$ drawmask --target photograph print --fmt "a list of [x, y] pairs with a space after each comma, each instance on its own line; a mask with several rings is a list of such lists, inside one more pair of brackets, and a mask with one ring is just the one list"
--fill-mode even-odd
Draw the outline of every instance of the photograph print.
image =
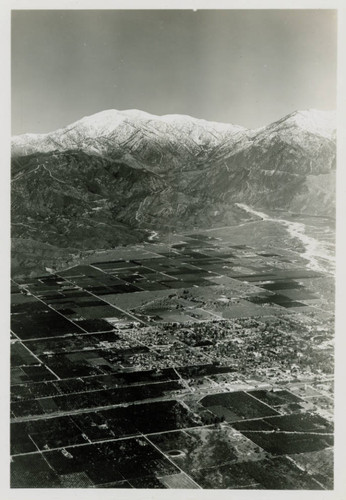
[[97, 488], [132, 489], [285, 490], [333, 490], [335, 230], [337, 10], [318, 9], [244, 10], [11, 10], [11, 82], [12, 104], [11, 174], [11, 415], [11, 488]]

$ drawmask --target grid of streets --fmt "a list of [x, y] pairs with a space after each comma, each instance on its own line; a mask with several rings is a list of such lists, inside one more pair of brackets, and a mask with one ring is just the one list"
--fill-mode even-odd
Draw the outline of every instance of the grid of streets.
[[229, 231], [216, 237], [204, 232], [176, 236], [174, 241], [126, 248], [126, 258], [123, 249], [100, 253], [91, 261], [64, 271], [12, 281], [11, 350], [11, 487], [104, 488], [218, 488], [241, 489], [331, 489], [333, 485], [333, 338], [332, 296], [325, 297], [331, 277], [306, 268], [302, 259], [287, 248], [256, 249], [242, 244], [232, 244]]

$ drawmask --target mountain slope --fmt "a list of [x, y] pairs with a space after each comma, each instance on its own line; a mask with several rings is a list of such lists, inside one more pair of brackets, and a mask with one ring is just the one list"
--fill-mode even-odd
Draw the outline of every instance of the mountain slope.
[[65, 128], [49, 134], [30, 134], [14, 137], [12, 143], [12, 233], [16, 241], [35, 241], [58, 248], [92, 249], [105, 248], [142, 241], [153, 230], [161, 232], [238, 223], [244, 215], [234, 203], [244, 203], [259, 208], [282, 209], [315, 215], [334, 216], [335, 204], [335, 114], [313, 110], [295, 112], [268, 126], [255, 130], [248, 130], [238, 126], [208, 122], [181, 115], [169, 115], [158, 117], [136, 110], [122, 111], [108, 110], [80, 120]]
[[85, 117], [63, 129], [47, 134], [28, 134], [12, 137], [12, 156], [21, 156], [29, 154], [55, 151], [80, 150], [92, 154], [108, 155], [117, 158], [119, 154], [130, 153], [134, 160], [139, 156], [142, 161], [146, 159], [151, 168], [160, 163], [160, 152], [163, 148], [166, 155], [170, 153], [172, 157], [181, 156], [185, 157], [193, 153], [196, 148], [208, 151], [219, 145], [221, 140], [230, 140], [237, 135], [243, 135], [247, 132], [243, 127], [200, 120], [188, 116], [176, 115], [155, 116], [138, 110], [129, 110], [125, 111], [107, 110], [91, 116]]

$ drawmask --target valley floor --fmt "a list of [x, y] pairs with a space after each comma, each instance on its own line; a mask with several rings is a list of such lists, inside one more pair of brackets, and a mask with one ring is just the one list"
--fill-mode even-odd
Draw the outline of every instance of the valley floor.
[[[321, 490], [333, 488], [333, 431], [334, 281], [332, 269], [322, 266], [329, 260], [318, 257], [319, 268], [313, 267], [302, 241], [270, 216], [238, 226], [171, 235], [155, 242], [156, 234], [145, 244], [98, 253], [76, 267], [39, 277], [14, 280], [12, 284], [11, 349], [11, 484], [13, 488], [139, 488], [294, 489]], [[319, 226], [317, 221], [315, 235], [309, 229], [309, 237], [318, 237]]]

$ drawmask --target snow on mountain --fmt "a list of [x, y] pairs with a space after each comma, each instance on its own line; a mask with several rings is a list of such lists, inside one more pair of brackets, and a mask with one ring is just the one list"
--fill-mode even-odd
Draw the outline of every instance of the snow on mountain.
[[[12, 235], [22, 249], [24, 239], [33, 250], [33, 255], [41, 251], [40, 243], [58, 248], [73, 247], [79, 249], [107, 248], [136, 241], [142, 241], [150, 231], [188, 230], [194, 227], [216, 227], [238, 224], [244, 214], [235, 204], [243, 203], [259, 210], [286, 210], [297, 213], [335, 217], [335, 175], [336, 155], [333, 114], [311, 110], [295, 112], [261, 129], [249, 130], [233, 125], [213, 123], [182, 115], [166, 115], [159, 117], [136, 110], [121, 111], [107, 110], [77, 121], [67, 127], [48, 134], [27, 134], [13, 138], [12, 179], [11, 203], [13, 216]], [[19, 268], [27, 260], [26, 253], [20, 250]]]
[[134, 127], [140, 127], [157, 123], [161, 125], [167, 124], [180, 130], [181, 131], [198, 127], [207, 131], [214, 131], [232, 133], [246, 130], [245, 128], [237, 125], [233, 125], [225, 123], [213, 122], [195, 118], [187, 115], [173, 114], [159, 116], [135, 109], [117, 111], [119, 110], [110, 109], [85, 117], [73, 123], [67, 127], [56, 132], [58, 134], [64, 131], [69, 132], [76, 128], [87, 131], [91, 134], [96, 135], [108, 135], [114, 132], [117, 128], [125, 123], [129, 123]]
[[312, 110], [300, 111], [294, 113], [287, 119], [286, 123], [292, 121], [296, 125], [302, 129], [310, 133], [320, 135], [328, 139], [332, 139], [335, 131], [336, 125], [336, 111], [322, 111], [311, 109]]
[[258, 135], [264, 133], [268, 135], [275, 132], [277, 133], [288, 132], [294, 132], [298, 134], [302, 132], [321, 136], [331, 140], [334, 136], [336, 127], [336, 111], [323, 111], [311, 109], [309, 110], [304, 110], [296, 111], [267, 126], [257, 130]]
[[[42, 134], [26, 134], [12, 137], [12, 152], [15, 156], [30, 154], [36, 152], [63, 151], [69, 149], [80, 149], [86, 151], [96, 151], [100, 149], [100, 153], [107, 153], [109, 148], [120, 144], [130, 139], [136, 133], [156, 135], [161, 141], [171, 141], [192, 140], [200, 143], [207, 142], [215, 143], [226, 136], [229, 138], [239, 133], [245, 133], [246, 129], [240, 126], [215, 122], [210, 122], [185, 115], [169, 115], [157, 116], [136, 109], [120, 111], [111, 109], [87, 116], [63, 128], [50, 133]], [[90, 140], [107, 141], [111, 140], [113, 144], [99, 144], [99, 148], [95, 143], [91, 145]]]
[[249, 130], [241, 126], [223, 123], [213, 122], [177, 114], [158, 116], [134, 109], [121, 111], [111, 109], [87, 116], [63, 128], [50, 133], [42, 134], [26, 134], [12, 137], [12, 156], [21, 156], [38, 152], [64, 151], [76, 149], [95, 154], [108, 154], [128, 143], [139, 147], [141, 142], [163, 145], [167, 144], [179, 148], [183, 146], [193, 152], [196, 146], [202, 146], [210, 149], [215, 148], [222, 148], [226, 142], [228, 148], [233, 147], [239, 148], [248, 147], [251, 143], [260, 141], [264, 138], [271, 140], [272, 135], [279, 135], [289, 141], [294, 135], [294, 140], [303, 140], [298, 136], [303, 132], [321, 136], [327, 139], [332, 140], [335, 129], [335, 113], [315, 110], [297, 111], [267, 126], [254, 130]]

